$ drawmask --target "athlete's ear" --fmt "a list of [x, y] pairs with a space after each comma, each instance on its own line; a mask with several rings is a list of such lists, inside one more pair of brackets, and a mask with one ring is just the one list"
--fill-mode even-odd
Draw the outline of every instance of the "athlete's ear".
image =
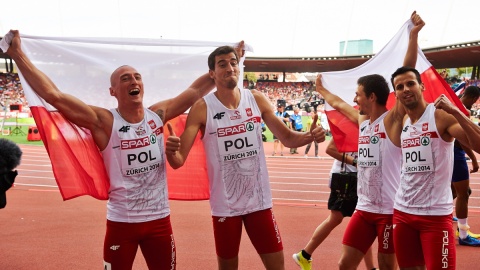
[[214, 80], [214, 72], [216, 71], [212, 70], [209, 70], [209, 74], [210, 78]]
[[115, 96], [115, 91], [112, 86], [111, 88], [110, 86], [109, 91], [111, 96]]

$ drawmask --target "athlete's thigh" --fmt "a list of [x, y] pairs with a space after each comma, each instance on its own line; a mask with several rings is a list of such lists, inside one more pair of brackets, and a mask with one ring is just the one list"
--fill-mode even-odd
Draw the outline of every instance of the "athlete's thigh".
[[378, 237], [378, 253], [385, 254], [391, 254], [395, 253], [394, 245], [393, 240], [393, 215], [381, 214], [371, 214], [375, 219], [376, 228]]
[[451, 215], [445, 216], [421, 216], [421, 230], [420, 235], [427, 269], [455, 269], [456, 257], [456, 245], [453, 228]]
[[278, 252], [283, 250], [283, 246], [282, 241], [280, 234], [272, 209], [263, 210], [251, 213], [244, 216], [244, 221], [245, 229], [253, 245], [259, 254], [265, 254]]
[[143, 230], [144, 233], [140, 242], [140, 247], [141, 249], [149, 269], [175, 269], [176, 265], [176, 249], [169, 215], [166, 217], [161, 219], [148, 222], [145, 222]]
[[104, 259], [104, 270], [116, 270], [131, 269], [136, 255], [139, 242], [138, 224], [133, 223], [115, 222], [107, 220], [107, 226], [105, 238], [103, 255]]
[[365, 219], [363, 211], [356, 211], [350, 219], [344, 234], [342, 242], [345, 245], [355, 248], [359, 250], [365, 254], [368, 250], [374, 241], [377, 236], [376, 228], [375, 224]]
[[215, 244], [217, 256], [223, 259], [232, 259], [237, 257], [238, 255], [241, 237], [242, 231], [242, 216], [226, 217], [220, 217], [212, 216], [213, 227], [214, 231]]
[[411, 215], [395, 210], [394, 209], [393, 222], [394, 226], [393, 235], [396, 257], [400, 268], [406, 268], [410, 267], [421, 266], [425, 264], [420, 237], [420, 233], [419, 230], [408, 224], [414, 222], [408, 217]]

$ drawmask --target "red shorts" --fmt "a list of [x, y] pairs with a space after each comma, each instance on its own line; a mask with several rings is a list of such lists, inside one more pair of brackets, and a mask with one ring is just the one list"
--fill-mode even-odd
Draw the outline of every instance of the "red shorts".
[[176, 250], [170, 220], [170, 215], [164, 218], [147, 222], [137, 223], [114, 222], [107, 219], [107, 227], [104, 245], [104, 269], [107, 270], [131, 269], [137, 252], [138, 246], [140, 246], [141, 250], [149, 269], [175, 269], [176, 265]]
[[394, 233], [394, 243], [396, 247], [396, 254], [398, 263], [401, 268], [420, 266], [426, 265], [426, 269], [455, 269], [456, 257], [455, 241], [452, 220], [452, 215], [440, 216], [426, 216], [414, 215], [402, 212], [395, 209], [393, 221], [395, 226]]
[[376, 238], [378, 238], [378, 253], [390, 254], [395, 253], [393, 242], [393, 231], [392, 214], [379, 214], [358, 210], [352, 215], [345, 231], [342, 243], [345, 245], [358, 249], [365, 254], [371, 246]]
[[247, 233], [258, 254], [265, 254], [283, 251], [283, 245], [273, 212], [271, 209], [266, 209], [244, 215], [231, 217], [222, 217], [212, 216], [216, 250], [217, 256], [223, 259], [231, 259], [238, 256], [242, 230], [242, 222], [244, 225]]

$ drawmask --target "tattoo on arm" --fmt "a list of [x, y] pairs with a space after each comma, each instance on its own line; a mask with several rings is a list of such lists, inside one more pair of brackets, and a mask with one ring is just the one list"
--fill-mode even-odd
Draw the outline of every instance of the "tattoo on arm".
[[166, 121], [165, 120], [164, 111], [163, 109], [159, 109], [154, 112], [161, 118], [162, 122]]

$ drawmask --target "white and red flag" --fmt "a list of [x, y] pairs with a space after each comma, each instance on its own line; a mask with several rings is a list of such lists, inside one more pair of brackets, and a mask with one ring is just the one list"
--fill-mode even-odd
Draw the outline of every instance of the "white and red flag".
[[[141, 73], [145, 88], [144, 103], [146, 108], [156, 102], [174, 97], [187, 88], [194, 80], [208, 71], [207, 57], [217, 47], [234, 43], [218, 42], [117, 38], [81, 38], [45, 37], [22, 35], [22, 48], [32, 62], [50, 78], [61, 91], [77, 97], [88, 104], [110, 109], [117, 106], [116, 99], [109, 94], [110, 75], [120, 65], [131, 65]], [[19, 72], [23, 88], [38, 129], [51, 161], [54, 175], [64, 200], [86, 195], [99, 199], [108, 199], [109, 181], [100, 152], [93, 141], [90, 131], [79, 127], [66, 120], [56, 109], [40, 98], [26, 82], [23, 75]], [[170, 199], [189, 200], [209, 199], [209, 192], [205, 158], [201, 142], [198, 137], [185, 165], [176, 171], [167, 165], [169, 195]], [[177, 134], [183, 133], [186, 115], [170, 120]], [[246, 45], [246, 50], [252, 51], [251, 47]]]
[[[349, 70], [344, 71], [328, 72], [322, 73], [323, 86], [328, 90], [337, 95], [353, 106], [357, 105], [353, 102], [357, 85], [357, 80], [362, 76], [373, 74], [380, 74], [388, 81], [391, 91], [387, 104], [388, 108], [392, 108], [395, 102], [395, 97], [393, 93], [393, 88], [390, 82], [391, 76], [395, 70], [403, 65], [404, 58], [408, 47], [409, 33], [413, 26], [411, 20], [408, 20], [386, 46], [381, 50], [371, 59], [360, 66]], [[444, 94], [461, 109], [464, 110], [464, 106], [462, 106], [460, 101], [449, 85], [445, 81], [436, 71], [419, 47], [416, 68], [421, 75], [421, 79], [425, 86], [424, 97], [427, 102], [433, 102], [439, 95]], [[335, 110], [326, 103], [325, 110], [333, 137], [334, 136], [337, 147], [341, 152], [357, 151], [358, 147], [358, 125], [350, 121], [339, 112]]]

